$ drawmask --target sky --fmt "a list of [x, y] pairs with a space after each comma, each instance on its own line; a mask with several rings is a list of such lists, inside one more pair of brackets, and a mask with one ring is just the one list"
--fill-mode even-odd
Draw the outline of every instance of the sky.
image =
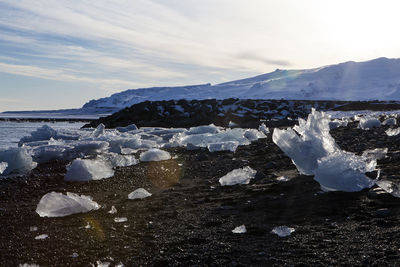
[[171, 86], [210, 83], [214, 84], [253, 76], [279, 69], [300, 69], [318, 67], [348, 61], [364, 61], [379, 57], [400, 58], [400, 37], [398, 33], [400, 1], [340, 0], [143, 0], [34, 0], [0, 0], [0, 111], [75, 108], [81, 107], [85, 102], [128, 89], [156, 86]]

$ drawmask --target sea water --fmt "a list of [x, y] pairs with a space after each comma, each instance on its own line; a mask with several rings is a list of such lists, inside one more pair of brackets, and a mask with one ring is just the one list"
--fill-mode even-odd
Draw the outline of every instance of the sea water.
[[5, 149], [9, 147], [17, 147], [20, 139], [25, 136], [29, 136], [31, 132], [35, 131], [38, 128], [44, 125], [48, 125], [56, 130], [61, 129], [79, 129], [86, 123], [82, 122], [22, 122], [0, 121], [0, 150]]

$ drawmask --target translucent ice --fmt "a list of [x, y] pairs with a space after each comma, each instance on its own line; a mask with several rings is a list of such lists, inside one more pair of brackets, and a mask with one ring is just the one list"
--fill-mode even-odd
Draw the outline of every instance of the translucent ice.
[[278, 235], [280, 237], [285, 237], [289, 236], [294, 232], [296, 231], [294, 230], [296, 229], [285, 226], [277, 226], [272, 229], [271, 233]]
[[232, 231], [232, 233], [238, 234], [242, 234], [247, 232], [245, 225], [241, 225], [237, 227], [235, 227]]
[[219, 132], [221, 128], [214, 125], [215, 124], [212, 124], [208, 125], [194, 127], [191, 127], [187, 132], [188, 135], [193, 134], [202, 134], [209, 133], [214, 134]]
[[140, 157], [140, 161], [148, 162], [149, 161], [158, 161], [167, 160], [171, 159], [171, 158], [170, 154], [166, 151], [155, 148], [151, 149], [148, 150], [148, 151], [141, 153]]
[[120, 132], [122, 133], [130, 131], [138, 130], [137, 126], [135, 124], [131, 124], [131, 125], [124, 127], [117, 127], [116, 129]]
[[78, 158], [73, 161], [72, 164], [67, 167], [67, 172], [64, 178], [65, 181], [84, 181], [97, 180], [110, 177], [114, 175], [114, 171], [113, 171], [111, 163], [105, 161], [101, 159], [82, 159]]
[[376, 182], [377, 187], [378, 186], [387, 192], [391, 194], [396, 197], [400, 197], [400, 185], [397, 183], [387, 180], [379, 180], [377, 181]]
[[330, 129], [334, 129], [340, 127], [346, 127], [348, 125], [348, 121], [347, 120], [343, 120], [335, 119], [331, 121], [330, 120], [329, 125]]
[[127, 198], [132, 200], [135, 199], [141, 199], [146, 198], [151, 196], [152, 194], [148, 192], [148, 191], [143, 188], [139, 188], [129, 194]]
[[8, 163], [6, 162], [0, 162], [0, 174], [2, 174], [8, 166]]
[[84, 213], [92, 210], [96, 210], [100, 208], [100, 207], [96, 202], [92, 201], [91, 197], [83, 195], [80, 196], [76, 194], [69, 192], [65, 195], [61, 193], [51, 192], [43, 196], [37, 206], [36, 211], [41, 217], [61, 217], [66, 216], [77, 213]]
[[257, 140], [261, 138], [266, 138], [267, 136], [262, 132], [258, 130], [254, 129], [246, 129], [244, 133], [244, 138], [245, 136], [248, 140], [253, 141]]
[[97, 126], [96, 130], [95, 128], [91, 134], [92, 137], [98, 137], [105, 134], [105, 125], [101, 123]]
[[385, 158], [388, 151], [388, 148], [375, 148], [377, 149], [365, 150], [362, 155], [362, 156], [366, 158], [378, 160]]
[[219, 179], [219, 183], [223, 186], [228, 186], [238, 184], [247, 184], [251, 181], [249, 180], [254, 178], [257, 172], [248, 166], [241, 168], [233, 170], [224, 176]]
[[134, 165], [138, 163], [134, 155], [123, 155], [115, 153], [108, 153], [98, 156], [99, 159], [103, 159], [106, 163], [107, 162], [111, 163], [112, 167], [125, 167]]
[[228, 142], [218, 143], [214, 143], [208, 144], [208, 146], [207, 147], [210, 152], [223, 151], [230, 151], [235, 152], [238, 146], [239, 146], [239, 142], [237, 141], [226, 141]]
[[308, 115], [307, 122], [299, 117], [299, 125], [295, 125], [293, 129], [287, 128], [289, 129], [283, 130], [276, 128], [275, 127], [272, 138], [274, 143], [279, 146], [282, 151], [291, 158], [300, 173], [307, 175], [313, 175], [318, 166], [317, 160], [339, 149], [329, 132], [330, 128], [329, 127], [330, 117], [325, 113], [316, 111], [312, 108], [312, 113]]
[[115, 206], [112, 206], [110, 210], [109, 212], [108, 210], [108, 213], [113, 214], [117, 213], [117, 208], [116, 210]]
[[369, 129], [375, 127], [380, 127], [381, 125], [381, 123], [378, 118], [370, 117], [362, 117], [360, 120], [359, 124], [359, 128], [364, 129]]
[[389, 118], [387, 119], [382, 122], [382, 125], [392, 126], [397, 124], [397, 122], [396, 118]]
[[315, 173], [314, 181], [315, 180], [320, 183], [322, 191], [338, 191], [353, 192], [363, 190], [361, 189], [372, 187], [375, 183], [375, 181], [366, 176], [364, 172], [370, 172], [376, 169], [376, 160], [372, 160], [368, 161], [365, 157], [358, 156], [353, 153], [342, 151], [338, 151], [318, 160], [318, 167]]
[[[15, 173], [16, 174], [29, 172], [37, 166], [37, 162], [33, 162], [31, 155], [27, 152], [29, 151], [24, 147], [13, 147], [15, 148], [10, 148], [6, 150], [0, 150], [0, 162], [4, 162], [8, 164], [7, 168], [3, 172], [4, 175]], [[4, 163], [3, 166], [4, 168]]]
[[265, 123], [262, 123], [259, 127], [258, 129], [259, 131], [264, 133], [266, 135], [270, 133], [270, 131], [268, 127], [266, 127]]

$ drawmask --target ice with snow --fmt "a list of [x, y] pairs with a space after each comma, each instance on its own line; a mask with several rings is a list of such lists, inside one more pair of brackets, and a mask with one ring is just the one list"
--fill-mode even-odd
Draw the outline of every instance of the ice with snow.
[[241, 225], [237, 227], [235, 227], [232, 231], [232, 233], [237, 234], [242, 234], [247, 232], [247, 230], [245, 226], [246, 225]]
[[128, 199], [134, 200], [135, 199], [143, 199], [151, 196], [152, 194], [148, 192], [148, 191], [143, 188], [139, 188], [135, 190], [128, 195]]
[[55, 192], [51, 192], [44, 195], [41, 199], [37, 206], [36, 211], [41, 217], [62, 217], [78, 213], [85, 213], [90, 211], [99, 209], [100, 205], [95, 202], [88, 196], [83, 195], [79, 196], [78, 194], [67, 192], [66, 195], [59, 193]]
[[285, 237], [290, 236], [294, 231], [295, 233], [295, 229], [290, 227], [284, 226], [277, 226], [272, 229], [271, 233], [278, 235], [280, 237]]
[[225, 175], [219, 179], [219, 183], [223, 186], [229, 186], [237, 184], [248, 184], [252, 178], [253, 180], [257, 172], [247, 165], [246, 167], [235, 169]]
[[13, 147], [6, 150], [0, 150], [0, 162], [3, 162], [3, 167], [5, 166], [4, 162], [7, 163], [7, 167], [2, 173], [3, 175], [14, 174], [21, 174], [29, 172], [37, 166], [37, 163], [33, 161], [32, 157], [29, 153], [27, 148], [23, 147]]
[[362, 117], [359, 122], [359, 128], [366, 130], [376, 127], [380, 127], [381, 125], [381, 123], [378, 118], [372, 117]]
[[149, 149], [149, 150], [140, 154], [140, 161], [146, 162], [153, 161], [158, 161], [167, 160], [171, 159], [171, 155], [166, 151], [160, 149], [154, 148], [153, 149]]
[[115, 174], [114, 173], [111, 163], [107, 162], [102, 159], [82, 159], [78, 158], [73, 161], [67, 168], [67, 172], [64, 178], [65, 181], [83, 181], [98, 180], [111, 177]]

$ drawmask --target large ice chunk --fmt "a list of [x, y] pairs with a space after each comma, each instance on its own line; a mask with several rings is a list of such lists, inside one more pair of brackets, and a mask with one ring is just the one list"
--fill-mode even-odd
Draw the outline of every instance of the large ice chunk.
[[2, 174], [8, 166], [8, 163], [6, 162], [0, 162], [0, 174]]
[[335, 119], [331, 121], [330, 120], [329, 125], [330, 129], [334, 129], [340, 127], [346, 127], [348, 125], [348, 121], [343, 119], [344, 120]]
[[66, 216], [77, 213], [84, 213], [92, 210], [96, 210], [100, 208], [100, 205], [95, 202], [88, 196], [82, 195], [80, 196], [76, 194], [68, 192], [65, 196], [63, 193], [51, 192], [43, 196], [37, 206], [36, 211], [41, 217], [61, 217]]
[[64, 178], [65, 181], [83, 181], [98, 180], [111, 177], [115, 174], [110, 163], [105, 161], [102, 159], [82, 159], [78, 158], [73, 161], [72, 164], [67, 167], [67, 172]]
[[249, 180], [254, 178], [257, 172], [248, 166], [241, 168], [233, 170], [224, 176], [219, 179], [219, 183], [223, 186], [228, 186], [238, 184], [247, 184], [251, 181]]
[[37, 162], [33, 162], [31, 155], [27, 152], [29, 151], [24, 147], [16, 147], [12, 148], [8, 148], [10, 149], [0, 151], [0, 162], [4, 162], [8, 165], [7, 167], [3, 172], [4, 175], [15, 173], [15, 174], [19, 174], [28, 172], [35, 168], [37, 166]]
[[359, 128], [363, 129], [365, 130], [370, 129], [374, 127], [380, 127], [381, 125], [381, 123], [378, 118], [370, 117], [362, 117], [360, 120], [359, 124]]
[[397, 122], [396, 118], [389, 118], [387, 119], [382, 122], [382, 125], [392, 126], [397, 124]]
[[363, 189], [372, 187], [375, 183], [375, 181], [366, 176], [364, 172], [370, 172], [376, 169], [376, 160], [373, 159], [369, 160], [362, 156], [358, 156], [353, 153], [342, 151], [338, 151], [318, 160], [318, 167], [315, 172], [315, 180], [320, 183], [322, 191], [336, 191], [355, 192]]
[[79, 136], [78, 134], [70, 132], [70, 131], [59, 132], [47, 125], [43, 125], [43, 126], [37, 129], [30, 134], [30, 136], [26, 136], [20, 139], [19, 144], [17, 145], [21, 146], [25, 143], [34, 142], [38, 141], [51, 140], [53, 139], [53, 141], [57, 139], [68, 140], [78, 140]]
[[105, 134], [105, 125], [101, 123], [96, 127], [96, 130], [95, 128], [91, 134], [91, 137], [98, 137]]
[[59, 145], [42, 145], [44, 146], [40, 146], [33, 148], [32, 156], [35, 161], [39, 163], [47, 162], [51, 160], [58, 159], [63, 160], [61, 159], [66, 159], [66, 155], [65, 152], [73, 148], [71, 146]]
[[337, 150], [338, 147], [329, 132], [330, 128], [329, 126], [330, 116], [323, 112], [319, 112], [312, 108], [312, 113], [308, 115], [307, 122], [299, 117], [299, 125], [295, 125], [293, 129], [282, 130], [275, 127], [272, 138], [274, 143], [279, 146], [282, 151], [291, 158], [300, 173], [307, 175], [313, 175], [315, 170], [317, 169], [318, 164], [317, 160]]
[[151, 149], [148, 150], [148, 151], [141, 153], [140, 157], [140, 161], [148, 162], [149, 161], [158, 161], [167, 160], [171, 159], [171, 158], [170, 154], [166, 151], [155, 148]]

